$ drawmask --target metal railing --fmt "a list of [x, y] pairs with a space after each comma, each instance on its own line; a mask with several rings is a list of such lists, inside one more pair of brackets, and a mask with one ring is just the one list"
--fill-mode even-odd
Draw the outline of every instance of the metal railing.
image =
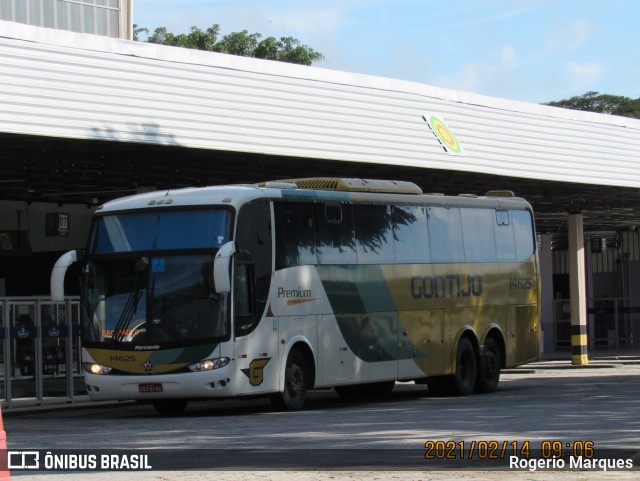
[[[616, 298], [588, 298], [587, 308], [588, 320], [587, 328], [588, 344], [589, 349], [604, 349], [620, 351], [633, 348], [640, 349], [640, 298], [620, 297]], [[554, 304], [555, 317], [554, 322], [555, 346], [557, 349], [571, 347], [570, 299], [555, 299]]]
[[79, 312], [79, 297], [67, 297], [64, 302], [53, 302], [50, 297], [38, 296], [36, 297], [0, 297], [0, 363], [0, 394], [4, 408], [28, 405], [38, 405], [50, 402], [73, 402], [79, 399], [86, 400], [86, 394], [82, 380]]

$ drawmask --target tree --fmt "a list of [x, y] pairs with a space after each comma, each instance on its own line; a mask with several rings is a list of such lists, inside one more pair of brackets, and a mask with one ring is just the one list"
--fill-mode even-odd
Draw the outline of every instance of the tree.
[[146, 42], [229, 54], [305, 65], [324, 60], [323, 55], [292, 37], [283, 37], [279, 40], [271, 36], [261, 40], [262, 35], [258, 33], [250, 33], [246, 30], [231, 33], [223, 36], [219, 40], [220, 26], [216, 23], [204, 31], [193, 25], [189, 33], [177, 35], [167, 31], [166, 27], [157, 27], [150, 36], [149, 30], [136, 24], [133, 26], [134, 40], [141, 41], [140, 37], [143, 33], [147, 35]]
[[545, 103], [544, 105], [554, 106], [576, 110], [588, 111], [635, 118], [640, 118], [640, 98], [636, 99], [632, 99], [627, 97], [601, 94], [595, 91], [590, 91], [580, 96], [576, 96], [563, 100]]
[[249, 34], [247, 30], [243, 30], [242, 32], [234, 32], [223, 37], [214, 47], [214, 51], [240, 56], [250, 57], [254, 57], [255, 50], [259, 44], [258, 41], [260, 37], [259, 33]]

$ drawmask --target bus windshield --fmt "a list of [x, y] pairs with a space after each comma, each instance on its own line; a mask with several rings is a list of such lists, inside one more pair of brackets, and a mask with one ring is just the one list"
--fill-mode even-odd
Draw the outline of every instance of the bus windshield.
[[155, 212], [101, 216], [94, 224], [92, 240], [83, 274], [82, 309], [83, 341], [87, 347], [114, 347], [133, 350], [154, 345], [165, 348], [201, 342], [228, 339], [230, 331], [229, 295], [215, 293], [213, 278], [213, 263], [215, 253], [220, 246], [229, 240], [232, 213], [225, 210], [196, 210]]
[[229, 337], [228, 294], [216, 294], [212, 282], [213, 255], [176, 255], [176, 256], [146, 257], [89, 261], [85, 269], [83, 301], [84, 315], [83, 340], [86, 346], [105, 343], [122, 348], [160, 344], [166, 347]]
[[89, 250], [90, 254], [103, 254], [139, 251], [209, 248], [218, 248], [229, 240], [231, 230], [232, 214], [230, 210], [198, 210], [148, 211], [140, 213], [132, 213], [105, 215], [97, 218], [94, 224], [92, 238]]

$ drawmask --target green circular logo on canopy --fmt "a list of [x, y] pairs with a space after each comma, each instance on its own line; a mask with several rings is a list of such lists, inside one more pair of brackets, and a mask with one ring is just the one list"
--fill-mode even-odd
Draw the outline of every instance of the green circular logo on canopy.
[[444, 121], [433, 115], [429, 117], [428, 122], [433, 132], [437, 137], [447, 152], [458, 153], [462, 153], [462, 147], [455, 136], [444, 122]]

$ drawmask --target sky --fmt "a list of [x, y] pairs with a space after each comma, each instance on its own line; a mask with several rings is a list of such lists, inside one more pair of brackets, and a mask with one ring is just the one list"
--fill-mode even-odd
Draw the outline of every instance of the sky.
[[633, 98], [640, 98], [640, 37], [637, 26], [640, 13], [640, 0], [255, 0], [133, 0], [133, 23], [151, 30], [161, 26], [176, 34], [188, 32], [193, 25], [203, 29], [219, 23], [222, 34], [245, 30], [277, 38], [291, 36], [326, 56], [316, 67], [398, 79], [507, 99], [538, 103], [578, 96], [590, 91]]

